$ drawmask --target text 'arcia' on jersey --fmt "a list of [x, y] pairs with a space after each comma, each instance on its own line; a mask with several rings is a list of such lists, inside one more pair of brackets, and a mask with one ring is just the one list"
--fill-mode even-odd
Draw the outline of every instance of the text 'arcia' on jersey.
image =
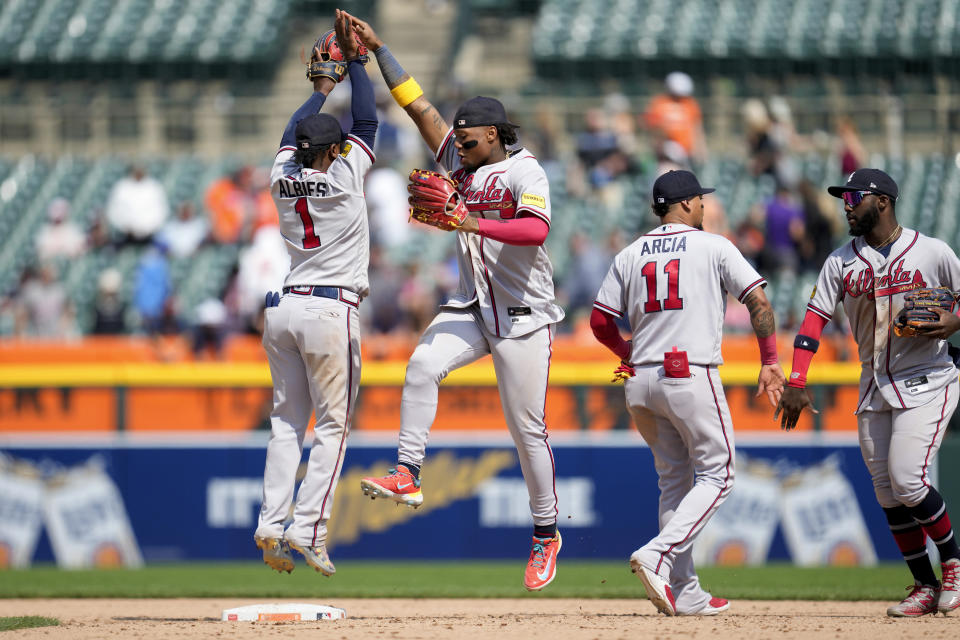
[[686, 252], [686, 234], [679, 234], [681, 235], [656, 238], [647, 238], [642, 241], [641, 256], [651, 253], [661, 253], [682, 252]]
[[279, 194], [280, 198], [317, 197], [326, 197], [328, 192], [328, 185], [324, 182], [315, 182], [313, 181], [303, 182], [284, 178], [277, 181], [279, 188]]

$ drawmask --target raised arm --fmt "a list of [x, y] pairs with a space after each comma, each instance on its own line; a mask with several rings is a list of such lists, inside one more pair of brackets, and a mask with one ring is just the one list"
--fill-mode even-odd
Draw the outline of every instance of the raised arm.
[[424, 96], [422, 90], [415, 80], [406, 72], [368, 23], [342, 11], [349, 18], [355, 31], [368, 49], [374, 53], [385, 81], [398, 105], [403, 108], [417, 126], [424, 140], [435, 155], [449, 130], [449, 125], [445, 122], [438, 111]]
[[364, 68], [365, 56], [361, 59], [361, 50], [348, 15], [337, 8], [335, 18], [335, 28], [339, 47], [345, 58], [352, 86], [351, 108], [352, 122], [350, 134], [360, 139], [372, 149], [374, 145], [378, 124], [375, 99], [372, 84]]
[[292, 115], [283, 133], [281, 140], [280, 147], [293, 147], [295, 142], [295, 130], [298, 122], [309, 115], [318, 113], [322, 107], [328, 94], [332, 91], [336, 84], [334, 81], [326, 77], [318, 77], [313, 80], [314, 92]]
[[758, 378], [758, 385], [757, 398], [765, 392], [772, 406], [777, 407], [783, 392], [785, 377], [779, 363], [777, 354], [775, 317], [771, 306], [762, 287], [758, 286], [745, 297], [744, 302], [749, 311], [752, 326], [757, 338], [761, 354], [761, 368]]

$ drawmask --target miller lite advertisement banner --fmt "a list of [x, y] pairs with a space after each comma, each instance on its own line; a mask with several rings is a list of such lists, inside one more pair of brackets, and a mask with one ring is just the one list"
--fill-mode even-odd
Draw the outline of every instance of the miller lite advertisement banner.
[[30, 565], [42, 527], [43, 511], [44, 483], [40, 478], [40, 472], [33, 464], [23, 461], [16, 461], [0, 453], [0, 570], [11, 568], [23, 568]]
[[[0, 448], [12, 461], [45, 469], [58, 468], [64, 471], [45, 476], [43, 523], [33, 551], [24, 528], [18, 548], [33, 562], [58, 561], [63, 567], [201, 560], [260, 560], [253, 538], [261, 497], [267, 433], [242, 434], [142, 436], [125, 434], [92, 442], [89, 438], [5, 439]], [[527, 557], [532, 526], [527, 492], [515, 449], [507, 433], [434, 433], [422, 472], [424, 503], [417, 511], [382, 499], [371, 500], [359, 490], [362, 476], [381, 475], [396, 464], [396, 434], [352, 433], [330, 520], [328, 544], [333, 560], [399, 558], [426, 560], [514, 559]], [[758, 564], [768, 561], [791, 561], [801, 564], [865, 564], [899, 557], [860, 455], [855, 434], [793, 434], [739, 438], [737, 476], [733, 491], [693, 547], [700, 564]], [[581, 560], [623, 560], [657, 533], [658, 493], [652, 454], [633, 430], [602, 433], [550, 434], [556, 464], [560, 530], [564, 533], [564, 558]], [[26, 492], [14, 491], [0, 483], [0, 508], [6, 509], [11, 493], [23, 502]], [[0, 534], [27, 522], [10, 525], [4, 510]], [[301, 459], [298, 480], [306, 468], [308, 448]]]
[[125, 509], [123, 498], [111, 478], [104, 472], [99, 458], [94, 457], [84, 464], [56, 474], [48, 480], [44, 504], [45, 523], [54, 554], [60, 567], [70, 569], [101, 567], [141, 567], [143, 561]]

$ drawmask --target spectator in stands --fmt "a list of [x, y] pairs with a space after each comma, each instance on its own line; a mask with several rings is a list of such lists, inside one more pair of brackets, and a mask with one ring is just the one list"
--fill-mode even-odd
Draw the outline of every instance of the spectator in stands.
[[[835, 214], [832, 197], [805, 178], [798, 187], [802, 205], [805, 227], [803, 236], [797, 247], [800, 260], [800, 270], [817, 272], [835, 247], [834, 238], [839, 232], [841, 218]], [[824, 202], [825, 194], [829, 202]]]
[[56, 268], [49, 264], [41, 264], [35, 273], [31, 268], [25, 271], [18, 297], [18, 307], [15, 317], [15, 334], [19, 336], [28, 336], [41, 338], [62, 339], [76, 337], [77, 333], [73, 306], [57, 276]]
[[50, 202], [47, 211], [48, 223], [41, 227], [36, 237], [36, 247], [38, 261], [45, 262], [54, 258], [76, 258], [86, 250], [86, 239], [84, 234], [77, 225], [69, 220], [71, 205], [65, 198], [56, 198]]
[[572, 320], [571, 325], [576, 321], [576, 316], [584, 313], [589, 315], [598, 291], [614, 255], [608, 253], [605, 248], [592, 241], [589, 236], [577, 230], [570, 237], [568, 244], [569, 261], [565, 276], [560, 287], [560, 295], [565, 298], [565, 305], [568, 315]]
[[[378, 155], [378, 162], [366, 176], [364, 190], [370, 222], [371, 246], [379, 246], [388, 250], [406, 245], [410, 234], [409, 213], [407, 201], [407, 177], [389, 165], [382, 165]], [[375, 268], [371, 264], [371, 270]], [[378, 140], [380, 134], [378, 129]]]
[[214, 359], [221, 359], [223, 355], [223, 346], [227, 331], [227, 310], [223, 302], [215, 298], [208, 298], [198, 304], [195, 310], [196, 319], [192, 329], [192, 350], [195, 358], [201, 359], [207, 357]]
[[749, 168], [753, 176], [767, 174], [774, 175], [777, 158], [779, 152], [771, 132], [772, 122], [766, 107], [760, 99], [747, 99], [741, 108], [747, 148], [749, 159]]
[[176, 216], [162, 227], [157, 236], [162, 243], [169, 247], [170, 255], [176, 258], [185, 258], [193, 255], [208, 237], [210, 232], [209, 225], [206, 220], [196, 217], [193, 203], [189, 201], [183, 201], [177, 208]]
[[802, 209], [790, 189], [783, 185], [779, 185], [774, 196], [765, 206], [765, 247], [761, 264], [761, 270], [766, 272], [782, 270], [796, 271], [799, 265], [799, 257], [797, 249], [805, 234], [805, 223]]
[[253, 203], [253, 217], [250, 234], [251, 239], [262, 227], [279, 227], [279, 216], [276, 205], [270, 191], [270, 169], [263, 167], [254, 168], [251, 175], [251, 196]]
[[127, 244], [149, 244], [155, 234], [169, 217], [169, 206], [164, 188], [158, 181], [147, 175], [144, 168], [139, 164], [131, 166], [128, 177], [123, 178], [115, 184], [109, 197], [106, 209], [106, 216], [112, 228], [121, 235], [121, 242]]
[[617, 137], [610, 128], [604, 110], [597, 108], [590, 108], [584, 114], [584, 129], [576, 138], [576, 152], [587, 171], [590, 172], [605, 159], [618, 151]]
[[168, 247], [157, 240], [145, 253], [137, 266], [133, 299], [134, 307], [139, 315], [141, 326], [145, 332], [152, 335], [176, 330], [176, 321], [172, 303], [170, 275], [167, 256]]
[[285, 242], [278, 226], [260, 228], [254, 236], [250, 245], [241, 251], [239, 259], [239, 267], [235, 283], [234, 312], [244, 330], [256, 325], [259, 313], [263, 310], [265, 294], [269, 291], [278, 291], [282, 289], [285, 277], [290, 269], [290, 259], [285, 246]]
[[98, 279], [97, 294], [95, 302], [95, 319], [92, 334], [122, 334], [126, 332], [126, 306], [120, 296], [120, 292], [122, 284], [122, 277], [119, 271], [113, 268], [108, 268], [102, 271]]
[[223, 244], [234, 244], [248, 241], [251, 237], [252, 224], [255, 216], [256, 203], [252, 193], [253, 167], [243, 166], [233, 173], [213, 182], [206, 192], [205, 203], [209, 212], [213, 238], [217, 242]]
[[[403, 285], [403, 275], [396, 265], [385, 258], [383, 247], [371, 243], [369, 278], [370, 278], [370, 293], [364, 302], [365, 312], [360, 318], [366, 322], [370, 333], [387, 334], [407, 330], [410, 323], [404, 322], [404, 312], [400, 302], [400, 292]], [[370, 196], [367, 190], [367, 202], [370, 207]], [[416, 340], [415, 334], [410, 333], [411, 340]]]
[[706, 159], [707, 151], [700, 107], [693, 95], [694, 83], [691, 77], [683, 72], [676, 71], [667, 75], [665, 82], [666, 92], [655, 96], [651, 101], [642, 117], [642, 124], [651, 132], [653, 148], [659, 148], [664, 141], [673, 141], [680, 145], [689, 161], [700, 163]]
[[836, 128], [837, 139], [839, 144], [839, 152], [841, 168], [841, 173], [844, 178], [863, 166], [867, 159], [867, 153], [861, 141], [855, 124], [849, 116], [841, 116], [837, 119]]

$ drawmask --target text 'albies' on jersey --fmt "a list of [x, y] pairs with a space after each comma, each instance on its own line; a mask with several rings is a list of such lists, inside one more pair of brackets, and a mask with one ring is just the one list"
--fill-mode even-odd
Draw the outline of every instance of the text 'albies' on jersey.
[[334, 286], [348, 289], [363, 297], [368, 293], [369, 234], [367, 210], [363, 190], [364, 177], [376, 158], [372, 151], [359, 137], [348, 135], [340, 154], [325, 172], [303, 167], [293, 160], [294, 147], [280, 148], [271, 172], [271, 193], [278, 209], [280, 227], [291, 262], [291, 268], [283, 286], [311, 285]]

